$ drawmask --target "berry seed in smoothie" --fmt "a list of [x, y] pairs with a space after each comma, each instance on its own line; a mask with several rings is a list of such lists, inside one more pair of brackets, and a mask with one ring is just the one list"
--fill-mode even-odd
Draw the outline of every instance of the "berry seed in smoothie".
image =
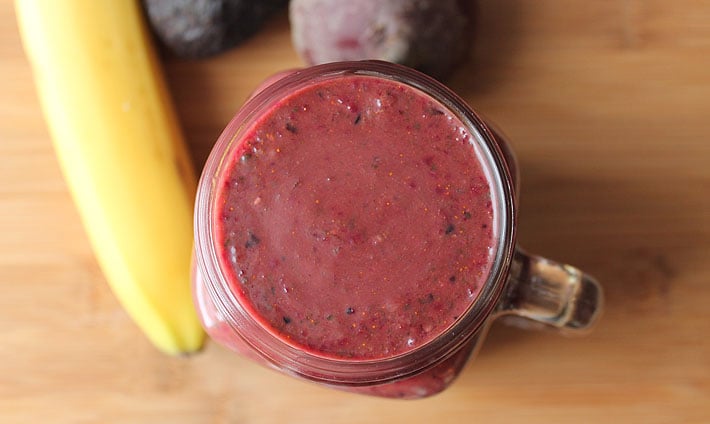
[[313, 83], [284, 97], [247, 129], [236, 143], [217, 188], [217, 205], [213, 229], [221, 266], [239, 303], [263, 326], [283, 341], [316, 356], [357, 360], [389, 358], [418, 348], [450, 328], [474, 303], [489, 274], [496, 246], [495, 205], [488, 173], [466, 126], [433, 98], [405, 84], [372, 76], [348, 74]]

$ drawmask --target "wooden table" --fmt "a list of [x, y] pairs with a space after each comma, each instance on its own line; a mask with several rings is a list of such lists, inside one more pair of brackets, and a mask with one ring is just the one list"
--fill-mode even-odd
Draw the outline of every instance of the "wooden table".
[[[17, 32], [12, 2], [0, 2], [0, 347], [0, 422], [251, 423], [451, 423], [455, 422], [598, 423], [710, 423], [710, 37], [710, 3], [706, 1], [510, 1], [490, 0], [482, 2], [472, 59], [448, 84], [509, 133], [522, 166], [522, 206], [519, 230], [521, 243], [529, 250], [571, 263], [595, 275], [606, 288], [607, 311], [593, 334], [580, 339], [495, 325], [478, 359], [470, 364], [447, 392], [423, 401], [394, 401], [340, 393], [290, 379], [263, 369], [211, 343], [203, 353], [187, 358], [169, 358], [157, 352], [122, 311], [102, 278], [55, 160]], [[201, 166], [215, 138], [254, 86], [271, 72], [301, 65], [290, 44], [287, 18], [284, 13], [248, 43], [217, 58], [198, 62], [166, 60], [166, 74], [197, 165]]]

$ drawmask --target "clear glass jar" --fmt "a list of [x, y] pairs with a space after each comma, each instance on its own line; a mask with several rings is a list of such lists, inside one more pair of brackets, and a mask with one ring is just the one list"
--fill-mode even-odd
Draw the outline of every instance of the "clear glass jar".
[[[280, 75], [271, 79], [242, 108], [226, 128], [214, 148], [204, 169], [198, 190], [195, 214], [195, 246], [193, 260], [193, 287], [195, 303], [204, 327], [213, 340], [262, 364], [293, 376], [348, 391], [395, 398], [419, 398], [433, 395], [448, 387], [480, 345], [492, 321], [503, 316], [517, 317], [565, 332], [580, 332], [590, 328], [602, 310], [602, 290], [593, 278], [572, 267], [527, 254], [517, 247], [515, 238], [518, 177], [516, 162], [504, 138], [480, 117], [459, 97], [439, 82], [408, 68], [383, 62], [366, 61], [328, 64]], [[353, 75], [359, 75], [387, 79], [427, 95], [463, 124], [491, 181], [491, 196], [495, 198], [495, 231], [497, 242], [489, 272], [481, 289], [464, 314], [449, 327], [422, 345], [394, 356], [370, 359], [352, 359], [322, 355], [289, 342], [252, 315], [253, 308], [246, 307], [233, 292], [225, 270], [221, 267], [215, 240], [216, 188], [223, 176], [230, 155], [234, 155], [246, 131], [286, 95], [309, 85]]]

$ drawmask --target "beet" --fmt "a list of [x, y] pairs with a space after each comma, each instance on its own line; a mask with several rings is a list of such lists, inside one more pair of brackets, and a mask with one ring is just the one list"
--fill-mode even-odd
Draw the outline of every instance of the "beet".
[[301, 57], [308, 65], [345, 60], [379, 59], [407, 65], [440, 79], [447, 77], [455, 67], [467, 58], [472, 36], [470, 29], [472, 20], [470, 0], [292, 0], [290, 4], [290, 16], [293, 44]]
[[273, 13], [286, 6], [289, 0], [144, 0], [144, 5], [152, 30], [165, 47], [178, 57], [189, 58], [199, 58], [215, 55], [237, 45], [256, 33]]

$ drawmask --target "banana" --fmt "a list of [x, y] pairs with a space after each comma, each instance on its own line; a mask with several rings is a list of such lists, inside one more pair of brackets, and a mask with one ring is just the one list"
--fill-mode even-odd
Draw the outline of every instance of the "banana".
[[60, 165], [102, 271], [122, 306], [157, 348], [170, 355], [198, 351], [204, 340], [204, 335], [191, 299], [190, 286], [190, 258], [192, 247], [192, 216], [196, 179], [158, 61], [137, 0], [16, 0], [15, 5], [23, 43], [32, 68], [40, 101]]

